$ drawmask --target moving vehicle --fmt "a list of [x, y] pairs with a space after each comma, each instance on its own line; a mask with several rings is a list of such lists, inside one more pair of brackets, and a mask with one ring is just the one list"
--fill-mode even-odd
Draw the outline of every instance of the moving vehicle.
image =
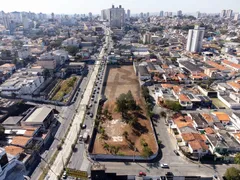
[[145, 173], [141, 171], [139, 172], [139, 176], [146, 176], [146, 173]]
[[86, 127], [86, 124], [82, 124], [81, 127], [83, 129], [87, 128]]
[[169, 168], [168, 164], [163, 163], [163, 164], [160, 165], [162, 169], [163, 168]]
[[90, 131], [86, 130], [83, 135], [83, 138], [84, 142], [87, 142], [89, 137], [89, 132]]
[[79, 141], [82, 141], [83, 137], [83, 135], [80, 135], [79, 137]]
[[174, 152], [178, 157], [179, 155], [179, 154], [177, 150], [174, 150]]

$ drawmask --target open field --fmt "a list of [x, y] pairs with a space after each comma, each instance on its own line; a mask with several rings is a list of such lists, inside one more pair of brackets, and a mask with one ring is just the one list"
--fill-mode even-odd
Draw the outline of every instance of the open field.
[[[104, 130], [108, 137], [105, 139], [101, 138], [101, 134], [97, 134], [92, 154], [108, 154], [131, 155], [140, 155], [143, 149], [142, 142], [145, 141], [154, 154], [157, 152], [157, 145], [154, 138], [154, 135], [150, 120], [146, 116], [145, 103], [141, 95], [141, 90], [137, 78], [134, 71], [133, 66], [109, 66], [108, 69], [109, 73], [106, 82], [105, 91], [104, 93], [107, 99], [103, 106], [103, 112], [106, 108], [113, 120], [106, 119], [101, 121], [100, 125]], [[137, 121], [136, 125], [132, 126], [122, 121], [121, 113], [116, 112], [116, 98], [118, 98], [120, 94], [129, 92], [127, 91], [131, 91], [134, 98], [137, 104], [142, 109], [138, 112], [131, 112], [131, 115], [136, 117], [138, 121]], [[113, 153], [109, 151], [105, 146], [104, 150], [104, 144], [108, 144], [110, 147], [113, 146], [117, 147], [118, 150]], [[126, 130], [128, 134], [128, 138], [124, 137], [123, 134]], [[134, 146], [130, 146], [131, 143]]]

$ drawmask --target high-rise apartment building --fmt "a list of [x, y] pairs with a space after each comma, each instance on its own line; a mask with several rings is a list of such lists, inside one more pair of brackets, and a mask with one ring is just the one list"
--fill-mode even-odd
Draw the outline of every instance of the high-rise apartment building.
[[130, 10], [128, 8], [127, 13], [127, 19], [130, 20]]
[[199, 10], [197, 13], [196, 11], [196, 18], [201, 18], [201, 14]]
[[204, 27], [200, 27], [197, 25], [193, 28], [195, 29], [190, 29], [188, 33], [187, 45], [186, 50], [190, 52], [201, 52], [202, 46], [202, 42], [204, 35], [205, 29]]
[[234, 20], [237, 21], [238, 21], [240, 17], [239, 13], [236, 13], [234, 16]]
[[182, 11], [180, 10], [178, 11], [177, 12], [177, 16], [180, 17], [182, 16]]
[[123, 26], [125, 22], [125, 11], [120, 4], [119, 7], [115, 8], [113, 4], [112, 8], [103, 10], [101, 12], [101, 19], [103, 20], [107, 20], [109, 23], [110, 27], [115, 27], [119, 28], [123, 27]]
[[229, 9], [230, 10], [227, 10], [226, 14], [227, 18], [231, 18], [233, 13], [233, 10]]
[[140, 18], [143, 18], [144, 14], [143, 16], [143, 12], [140, 13]]
[[151, 33], [145, 33], [143, 36], [143, 44], [150, 44], [152, 40], [152, 38]]
[[164, 16], [164, 11], [160, 11], [160, 12], [159, 16], [162, 17]]
[[222, 18], [226, 17], [226, 10], [222, 10], [221, 14], [220, 15], [221, 19]]

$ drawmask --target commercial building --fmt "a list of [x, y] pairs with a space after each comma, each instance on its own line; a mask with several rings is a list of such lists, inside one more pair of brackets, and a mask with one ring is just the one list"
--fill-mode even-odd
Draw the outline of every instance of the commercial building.
[[112, 8], [103, 10], [101, 12], [101, 19], [103, 20], [107, 20], [109, 23], [110, 27], [113, 27], [122, 28], [125, 23], [125, 12], [124, 7], [123, 9], [121, 5], [118, 5], [120, 6], [115, 8], [113, 4]]
[[201, 27], [200, 27], [196, 25], [194, 29], [190, 29], [188, 33], [187, 45], [186, 50], [190, 52], [201, 52], [202, 46], [202, 41], [204, 36], [205, 28]]

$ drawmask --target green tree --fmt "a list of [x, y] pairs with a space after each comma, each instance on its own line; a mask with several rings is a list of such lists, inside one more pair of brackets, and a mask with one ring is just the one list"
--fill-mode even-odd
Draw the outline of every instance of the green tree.
[[234, 159], [234, 161], [235, 163], [240, 165], [240, 153], [237, 153]]
[[66, 49], [70, 55], [75, 56], [76, 54], [79, 50], [79, 48], [74, 46], [67, 46]]
[[116, 110], [121, 113], [123, 118], [125, 117], [125, 115], [128, 111], [127, 101], [125, 97], [125, 94], [121, 94], [117, 99], [116, 101], [117, 109]]
[[180, 111], [182, 108], [180, 104], [178, 103], [180, 102], [174, 101], [166, 100], [168, 101], [165, 101], [164, 105], [165, 103], [166, 107], [174, 111]]
[[141, 155], [146, 158], [151, 156], [153, 153], [150, 147], [146, 146], [145, 145], [142, 151]]
[[167, 115], [166, 112], [162, 111], [160, 113], [161, 117], [166, 118]]
[[224, 175], [227, 180], [239, 180], [240, 178], [240, 170], [234, 167], [230, 167], [232, 168], [228, 168], [225, 173]]

